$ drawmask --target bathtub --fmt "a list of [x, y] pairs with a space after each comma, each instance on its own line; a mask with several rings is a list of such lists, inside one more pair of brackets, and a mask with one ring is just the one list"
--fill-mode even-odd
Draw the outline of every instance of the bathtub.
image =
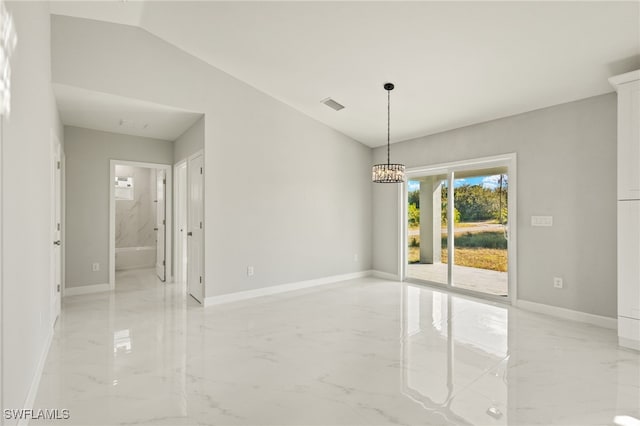
[[115, 249], [115, 270], [125, 270], [141, 268], [150, 268], [155, 266], [156, 260], [156, 246], [144, 246], [140, 247], [124, 247]]

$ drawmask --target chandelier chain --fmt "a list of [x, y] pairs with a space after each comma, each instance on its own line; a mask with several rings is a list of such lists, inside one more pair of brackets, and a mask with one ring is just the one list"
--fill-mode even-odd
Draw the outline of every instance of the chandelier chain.
[[390, 90], [387, 90], [388, 98], [388, 105], [387, 112], [388, 118], [387, 123], [388, 121], [387, 132], [387, 140], [388, 144], [387, 149], [387, 164], [390, 164]]

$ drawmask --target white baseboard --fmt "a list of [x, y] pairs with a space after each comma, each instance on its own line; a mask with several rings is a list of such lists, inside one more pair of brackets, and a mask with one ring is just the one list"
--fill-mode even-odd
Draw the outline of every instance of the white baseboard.
[[376, 270], [373, 270], [371, 275], [377, 278], [378, 278], [395, 281], [399, 281], [400, 279], [398, 275]]
[[524, 300], [517, 300], [515, 304], [519, 308], [556, 317], [590, 324], [611, 329], [617, 329], [617, 319], [582, 312], [554, 306], [532, 302]]
[[102, 292], [113, 290], [109, 283], [104, 284], [98, 284], [81, 286], [71, 287], [66, 287], [64, 290], [64, 296], [72, 296], [86, 294]]
[[640, 341], [630, 339], [622, 338], [624, 337], [619, 337], [619, 346], [629, 349], [633, 349], [637, 351], [640, 351]]
[[332, 276], [316, 279], [266, 287], [258, 289], [226, 294], [218, 296], [206, 297], [204, 301], [204, 307], [214, 306], [216, 305], [244, 300], [271, 295], [313, 287], [336, 282], [371, 276], [372, 272], [371, 270]]
[[[33, 377], [31, 383], [23, 408], [26, 410], [30, 410], [34, 408], [35, 401], [39, 387], [40, 382], [46, 361], [53, 338], [54, 330], [52, 325], [49, 330], [48, 334], [45, 338], [45, 343]], [[29, 420], [26, 416], [18, 421], [18, 426], [26, 426], [29, 424]]]
[[120, 266], [116, 269], [116, 273], [122, 271], [127, 271], [139, 269], [151, 269], [155, 268], [155, 262], [153, 265], [143, 264], [134, 265]]

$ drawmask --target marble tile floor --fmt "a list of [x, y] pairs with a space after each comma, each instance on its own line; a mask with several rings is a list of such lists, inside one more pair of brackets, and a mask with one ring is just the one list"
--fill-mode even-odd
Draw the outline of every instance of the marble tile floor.
[[372, 278], [365, 278], [202, 309], [176, 284], [160, 284], [151, 270], [119, 272], [115, 292], [65, 297], [62, 316], [58, 321], [34, 408], [69, 409], [70, 419], [56, 422], [65, 425], [392, 425], [609, 425], [640, 418], [640, 353], [617, 348], [615, 331], [558, 319], [422, 287]]

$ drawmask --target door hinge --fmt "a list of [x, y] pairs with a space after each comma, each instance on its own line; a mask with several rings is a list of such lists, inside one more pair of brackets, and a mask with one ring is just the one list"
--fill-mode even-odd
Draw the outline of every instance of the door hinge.
[[199, 277], [199, 282], [202, 283], [202, 276]]
[[57, 161], [56, 166], [58, 170], [61, 169], [61, 162], [59, 161]]
[[166, 266], [166, 263], [165, 262], [167, 261], [163, 260], [162, 265], [165, 266]]
[[60, 284], [58, 284], [57, 287], [57, 292], [60, 292], [61, 288]]
[[61, 224], [59, 223], [57, 223], [57, 231], [60, 231], [61, 229]]
[[162, 224], [165, 225], [166, 224], [164, 218]]
[[200, 229], [204, 228], [203, 227], [203, 223], [201, 221], [199, 224]]
[[163, 184], [166, 185], [166, 179], [163, 179]]
[[200, 174], [203, 174], [203, 169], [204, 168], [200, 167]]

